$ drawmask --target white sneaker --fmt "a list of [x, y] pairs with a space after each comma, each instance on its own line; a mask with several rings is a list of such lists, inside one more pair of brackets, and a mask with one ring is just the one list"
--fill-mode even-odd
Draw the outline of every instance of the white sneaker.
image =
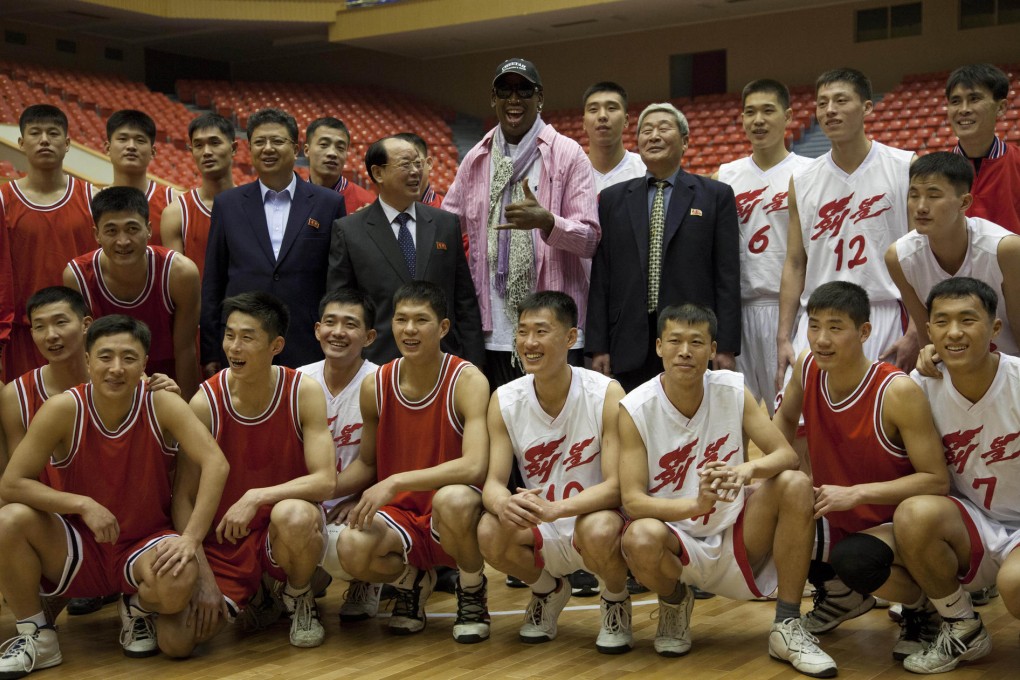
[[601, 600], [601, 625], [599, 634], [596, 641], [596, 648], [600, 653], [609, 654], [620, 654], [630, 651], [633, 646], [632, 623], [632, 602], [629, 595], [624, 601], [611, 602], [603, 598]]
[[815, 635], [831, 631], [845, 621], [855, 618], [871, 610], [877, 603], [872, 595], [865, 595], [852, 590], [836, 578], [816, 590], [814, 596], [814, 608], [800, 618], [805, 632]]
[[388, 626], [390, 632], [397, 635], [407, 635], [417, 633], [423, 630], [426, 625], [425, 603], [433, 591], [436, 581], [436, 572], [435, 569], [419, 570], [411, 589], [395, 588], [395, 595], [392, 613]]
[[571, 597], [571, 589], [569, 583], [563, 578], [558, 578], [556, 588], [544, 596], [539, 596], [533, 593], [524, 617], [524, 622], [519, 631], [519, 639], [523, 642], [533, 644], [543, 643], [555, 639], [557, 632], [557, 623], [558, 617]]
[[132, 613], [128, 604], [129, 595], [122, 595], [118, 602], [118, 607], [121, 623], [120, 643], [122, 647], [124, 655], [130, 658], [144, 658], [153, 656], [159, 653], [154, 618], [154, 614], [142, 615], [136, 615]]
[[799, 618], [789, 618], [780, 623], [773, 623], [769, 638], [769, 653], [772, 658], [788, 663], [800, 672], [811, 677], [824, 678], [837, 676], [837, 668], [834, 660], [819, 647], [817, 638], [806, 632]]
[[924, 651], [912, 654], [903, 661], [904, 669], [915, 673], [930, 674], [946, 672], [954, 669], [962, 660], [973, 660], [986, 656], [992, 649], [991, 639], [983, 625], [979, 614], [973, 619], [943, 621], [937, 639]]
[[17, 623], [18, 635], [0, 645], [0, 677], [7, 679], [21, 678], [34, 671], [56, 666], [62, 662], [56, 631], [50, 627], [38, 628], [33, 622]]
[[344, 623], [351, 623], [374, 618], [378, 612], [382, 584], [375, 584], [357, 580], [352, 580], [343, 596], [344, 601], [339, 611], [339, 620]]
[[686, 654], [690, 651], [692, 644], [690, 632], [690, 621], [695, 599], [689, 586], [685, 586], [685, 596], [680, 604], [670, 604], [663, 601], [660, 596], [659, 600], [658, 615], [659, 619], [654, 644], [655, 651], [662, 656], [671, 657], [678, 657]]
[[314, 592], [310, 589], [296, 598], [291, 597], [285, 593], [282, 598], [285, 606], [290, 613], [291, 621], [289, 640], [291, 645], [304, 648], [317, 647], [323, 643], [325, 635], [324, 629], [320, 621], [314, 597]]

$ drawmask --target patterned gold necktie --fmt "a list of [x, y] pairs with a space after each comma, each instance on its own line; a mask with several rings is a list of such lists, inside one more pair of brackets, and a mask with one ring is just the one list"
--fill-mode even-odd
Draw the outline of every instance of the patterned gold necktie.
[[666, 180], [655, 181], [656, 190], [652, 204], [649, 226], [649, 256], [648, 279], [648, 300], [647, 309], [649, 313], [653, 313], [657, 310], [658, 304], [662, 262], [662, 243], [665, 220], [665, 188], [667, 184]]

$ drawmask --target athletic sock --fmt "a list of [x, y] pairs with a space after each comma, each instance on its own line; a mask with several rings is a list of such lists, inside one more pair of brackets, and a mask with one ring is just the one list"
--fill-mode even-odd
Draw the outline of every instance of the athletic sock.
[[610, 592], [608, 588], [603, 588], [601, 595], [601, 598], [609, 602], [622, 602], [629, 598], [630, 594], [624, 586], [624, 589], [618, 593]]
[[551, 593], [557, 587], [557, 580], [547, 571], [543, 569], [538, 579], [534, 582], [529, 584], [533, 593], [537, 595], [545, 595]]
[[930, 598], [933, 604], [943, 619], [971, 619], [975, 618], [975, 614], [971, 600], [968, 594], [963, 591], [962, 586], [958, 586], [955, 592], [946, 597], [940, 598]]
[[459, 570], [459, 580], [460, 586], [463, 591], [468, 591], [473, 592], [479, 588], [483, 582], [483, 576], [484, 566], [476, 572], [471, 572], [461, 568]]
[[412, 589], [415, 581], [419, 572], [418, 568], [410, 564], [407, 564], [406, 568], [399, 578], [392, 582], [392, 585], [397, 588], [408, 590]]
[[295, 587], [288, 581], [285, 586], [283, 593], [288, 597], [295, 599], [297, 599], [310, 590], [310, 583], [302, 588]]
[[801, 613], [800, 602], [792, 603], [777, 599], [776, 604], [776, 609], [774, 623], [781, 623], [789, 619], [799, 619]]
[[673, 592], [667, 596], [660, 596], [660, 598], [664, 603], [675, 605], [680, 604], [688, 594], [688, 586], [682, 582], [678, 580]]
[[16, 624], [32, 623], [38, 628], [49, 626], [43, 611], [41, 611], [36, 614], [16, 621]]

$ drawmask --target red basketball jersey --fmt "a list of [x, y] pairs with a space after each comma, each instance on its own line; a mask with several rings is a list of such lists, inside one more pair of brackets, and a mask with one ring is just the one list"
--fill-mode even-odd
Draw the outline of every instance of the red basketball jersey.
[[[305, 460], [303, 438], [298, 415], [298, 393], [301, 374], [289, 367], [275, 366], [276, 384], [272, 399], [263, 413], [251, 418], [239, 414], [233, 407], [227, 378], [230, 369], [224, 369], [201, 385], [210, 404], [212, 433], [230, 465], [230, 470], [212, 526], [216, 527], [229, 508], [248, 490], [278, 485], [309, 474]], [[249, 526], [252, 531], [268, 526], [271, 506], [262, 506]]]
[[[15, 385], [22, 425], [26, 431], [35, 415], [48, 398], [42, 374], [42, 367], [32, 370], [21, 376], [15, 381]], [[58, 478], [53, 472], [52, 463], [48, 463], [39, 478], [41, 482], [53, 488], [60, 489], [57, 485]]]
[[151, 332], [151, 342], [146, 370], [149, 375], [159, 372], [175, 377], [175, 368], [173, 338], [174, 306], [170, 296], [170, 274], [172, 261], [177, 252], [158, 246], [147, 246], [146, 257], [148, 276], [145, 288], [134, 300], [128, 301], [119, 300], [111, 293], [104, 282], [100, 265], [101, 248], [81, 256], [68, 263], [94, 318], [114, 314], [124, 314], [142, 321], [147, 324]]
[[157, 246], [162, 246], [160, 228], [162, 212], [173, 201], [173, 195], [172, 188], [168, 186], [159, 184], [151, 179], [149, 185], [146, 191], [146, 196], [149, 206], [149, 219], [152, 231], [151, 244]]
[[198, 189], [193, 189], [176, 198], [181, 207], [182, 221], [182, 241], [184, 245], [184, 255], [193, 261], [198, 268], [201, 278], [204, 268], [206, 251], [211, 221], [211, 212], [205, 205], [198, 194]]
[[340, 193], [344, 198], [346, 212], [348, 215], [352, 214], [361, 207], [373, 203], [376, 199], [376, 195], [368, 190], [342, 176], [333, 187], [334, 191]]
[[[882, 406], [887, 387], [894, 379], [905, 375], [893, 365], [875, 361], [852, 395], [834, 404], [828, 393], [826, 372], [819, 369], [811, 353], [804, 361], [802, 381], [804, 392], [803, 412], [814, 485], [835, 485], [844, 486], [889, 481], [915, 472], [904, 448], [893, 443], [882, 429]], [[829, 524], [850, 534], [891, 521], [895, 505], [859, 505], [852, 510], [828, 513]]]
[[[377, 479], [382, 480], [400, 472], [428, 468], [461, 457], [463, 425], [459, 420], [454, 407], [454, 398], [456, 382], [462, 370], [471, 363], [446, 353], [435, 387], [422, 399], [413, 403], [401, 394], [399, 387], [399, 371], [403, 359], [396, 359], [379, 368], [376, 373], [376, 398], [379, 417], [376, 439]], [[421, 515], [430, 514], [434, 491], [401, 492], [388, 504]]]
[[[176, 449], [164, 440], [152, 403], [152, 395], [141, 381], [136, 388], [131, 408], [124, 420], [113, 430], [107, 429], [100, 418], [93, 400], [93, 388], [91, 384], [80, 385], [69, 390], [76, 403], [73, 441], [64, 460], [51, 462], [61, 490], [90, 497], [107, 509], [116, 517], [120, 530], [117, 545], [127, 545], [173, 527], [170, 510], [171, 492], [171, 471]], [[76, 514], [67, 519], [86, 535], [93, 534]]]
[[4, 354], [5, 376], [10, 380], [46, 363], [37, 351], [31, 336], [25, 306], [27, 299], [35, 292], [44, 287], [62, 285], [62, 272], [68, 261], [95, 248], [96, 243], [90, 205], [91, 185], [69, 175], [64, 196], [48, 206], [31, 203], [14, 181], [0, 185], [0, 199], [5, 217], [13, 283], [14, 324], [9, 345]]

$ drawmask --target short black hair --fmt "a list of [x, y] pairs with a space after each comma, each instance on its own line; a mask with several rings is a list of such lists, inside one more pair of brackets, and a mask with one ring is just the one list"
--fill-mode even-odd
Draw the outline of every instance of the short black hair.
[[668, 322], [685, 323], [692, 325], [704, 323], [708, 325], [710, 341], [716, 341], [718, 329], [718, 321], [715, 312], [708, 307], [694, 303], [684, 303], [666, 307], [659, 313], [657, 329], [658, 337], [662, 338]]
[[232, 313], [237, 312], [254, 317], [271, 339], [285, 336], [289, 326], [290, 314], [287, 305], [277, 297], [267, 292], [259, 290], [253, 290], [225, 299], [222, 304], [223, 318], [227, 319]]
[[144, 352], [148, 354], [151, 343], [151, 332], [148, 326], [143, 322], [130, 316], [118, 314], [102, 316], [95, 320], [88, 328], [86, 332], [85, 345], [86, 352], [90, 352], [96, 342], [104, 337], [125, 333], [130, 335], [142, 345]]
[[954, 70], [947, 79], [945, 94], [947, 100], [953, 89], [960, 85], [972, 89], [982, 87], [990, 91], [995, 101], [1001, 101], [1008, 97], [1010, 89], [1010, 82], [1008, 76], [1001, 70], [993, 65], [987, 63], [962, 66]]
[[427, 303], [440, 320], [447, 318], [448, 305], [446, 296], [442, 288], [436, 284], [428, 281], [414, 280], [400, 286], [394, 294], [392, 301], [394, 313], [400, 303], [407, 301]]
[[844, 82], [850, 84], [862, 101], [867, 101], [872, 100], [873, 96], [872, 84], [866, 75], [859, 70], [847, 67], [843, 67], [827, 71], [821, 74], [817, 79], [815, 85], [815, 93], [816, 97], [821, 87], [839, 82]]
[[61, 127], [66, 136], [69, 128], [67, 116], [61, 109], [55, 106], [47, 104], [37, 104], [28, 106], [24, 109], [19, 118], [19, 129], [22, 135], [27, 126], [32, 124], [47, 123], [54, 123]]
[[747, 98], [752, 94], [762, 93], [774, 95], [780, 106], [784, 111], [789, 108], [791, 99], [789, 90], [786, 85], [777, 80], [766, 78], [751, 81], [743, 88], [741, 98], [742, 106], [746, 105]]
[[385, 147], [385, 142], [396, 137], [391, 135], [379, 139], [373, 142], [366, 151], [365, 158], [365, 166], [369, 177], [374, 184], [378, 184], [372, 170], [373, 166], [382, 166], [388, 163], [388, 153]]
[[628, 98], [626, 90], [622, 86], [615, 82], [611, 81], [600, 81], [588, 87], [584, 93], [582, 99], [582, 109], [586, 106], [589, 98], [596, 93], [605, 92], [615, 93], [621, 97], [624, 109], [626, 110], [628, 103]]
[[332, 303], [337, 304], [358, 306], [362, 307], [362, 314], [366, 329], [374, 328], [376, 321], [376, 310], [374, 302], [369, 295], [360, 289], [344, 287], [326, 293], [321, 300], [319, 306], [319, 317], [322, 318], [328, 305]]
[[139, 130], [148, 138], [151, 144], [156, 143], [157, 129], [154, 120], [147, 114], [141, 111], [133, 109], [124, 109], [114, 112], [108, 119], [106, 125], [107, 142], [111, 140], [115, 132], [121, 128], [127, 127]]
[[133, 212], [139, 214], [147, 223], [149, 218], [149, 205], [144, 193], [137, 188], [125, 186], [111, 186], [100, 191], [92, 198], [91, 209], [94, 223], [98, 227], [102, 216], [106, 213], [113, 212]]
[[938, 299], [957, 299], [975, 296], [993, 321], [997, 317], [998, 295], [990, 285], [983, 281], [969, 277], [952, 277], [936, 284], [930, 291], [926, 301], [926, 307], [930, 316], [934, 302]]
[[409, 142], [416, 147], [422, 156], [428, 156], [428, 149], [427, 144], [423, 138], [412, 132], [401, 132], [393, 135], [394, 138]]
[[558, 321], [568, 329], [576, 327], [578, 323], [578, 310], [576, 302], [570, 295], [557, 291], [547, 290], [533, 293], [524, 298], [518, 306], [518, 321], [526, 313], [545, 309], [551, 311]]
[[236, 132], [233, 123], [223, 116], [217, 113], [209, 112], [201, 115], [193, 119], [189, 124], [187, 133], [189, 142], [193, 137], [196, 131], [209, 128], [218, 130], [226, 137], [229, 142], [233, 142], [236, 137]]
[[249, 117], [246, 130], [246, 135], [250, 143], [253, 134], [257, 127], [268, 124], [276, 124], [283, 125], [287, 130], [291, 141], [296, 144], [298, 140], [298, 128], [295, 118], [288, 113], [280, 109], [274, 108], [265, 108], [256, 112]]
[[31, 324], [33, 313], [41, 307], [53, 304], [66, 303], [71, 309], [73, 313], [81, 319], [92, 314], [84, 298], [79, 291], [65, 286], [50, 286], [41, 289], [32, 294], [26, 302], [26, 315]]
[[913, 178], [941, 177], [945, 179], [952, 185], [960, 196], [971, 191], [974, 179], [974, 171], [970, 162], [962, 155], [944, 151], [925, 154], [912, 163], [909, 169], [909, 178], [912, 182]]
[[859, 327], [870, 320], [870, 302], [867, 292], [859, 285], [845, 281], [831, 281], [820, 286], [813, 291], [809, 298], [806, 306], [808, 315], [827, 310], [843, 313], [849, 316], [855, 327]]
[[348, 145], [351, 141], [351, 136], [348, 128], [340, 119], [333, 117], [321, 117], [314, 120], [307, 126], [305, 134], [305, 143], [310, 144], [315, 131], [322, 127], [333, 128], [341, 130], [347, 138]]

